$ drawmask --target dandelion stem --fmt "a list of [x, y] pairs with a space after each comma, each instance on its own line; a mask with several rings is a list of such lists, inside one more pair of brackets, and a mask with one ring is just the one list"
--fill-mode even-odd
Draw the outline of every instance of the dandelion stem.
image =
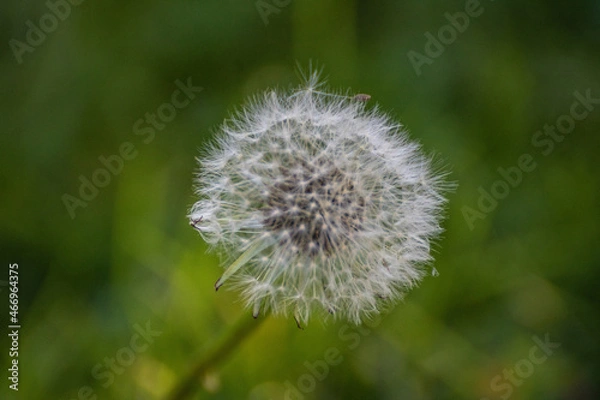
[[205, 374], [214, 368], [223, 361], [253, 333], [261, 324], [266, 318], [253, 319], [244, 314], [222, 337], [193, 367], [188, 375], [178, 383], [167, 398], [169, 400], [182, 400], [191, 397], [198, 388], [200, 381]]

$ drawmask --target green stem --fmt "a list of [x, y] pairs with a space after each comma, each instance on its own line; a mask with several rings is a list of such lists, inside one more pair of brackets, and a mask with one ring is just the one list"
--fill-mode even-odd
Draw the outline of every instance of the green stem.
[[189, 397], [198, 389], [199, 382], [204, 375], [229, 356], [230, 353], [244, 342], [261, 324], [265, 320], [267, 315], [255, 320], [244, 314], [236, 323], [216, 344], [213, 348], [208, 351], [195, 365], [187, 377], [178, 383], [167, 398], [169, 400], [181, 400]]

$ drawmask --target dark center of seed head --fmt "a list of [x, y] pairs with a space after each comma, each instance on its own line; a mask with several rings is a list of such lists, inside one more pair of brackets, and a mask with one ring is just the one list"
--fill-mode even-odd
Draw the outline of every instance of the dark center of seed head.
[[296, 247], [298, 251], [314, 256], [321, 254], [330, 255], [337, 247], [347, 244], [349, 235], [361, 230], [365, 211], [365, 198], [356, 193], [354, 182], [330, 162], [318, 162], [313, 166], [302, 160], [294, 163], [288, 167], [279, 167], [281, 179], [270, 187], [263, 212], [265, 227], [280, 234], [282, 244], [289, 244]]

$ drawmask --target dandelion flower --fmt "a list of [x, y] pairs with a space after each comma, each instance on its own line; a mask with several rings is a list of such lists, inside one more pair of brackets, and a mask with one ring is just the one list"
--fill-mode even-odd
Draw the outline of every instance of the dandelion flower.
[[215, 144], [201, 157], [196, 190], [200, 200], [193, 205], [189, 217], [192, 225], [207, 243], [221, 251], [227, 269], [215, 285], [217, 289], [226, 282], [238, 289], [254, 316], [269, 311], [275, 314], [292, 315], [298, 323], [307, 323], [312, 313], [328, 314], [357, 323], [369, 316], [380, 312], [384, 304], [398, 299], [424, 277], [426, 265], [431, 262], [430, 243], [442, 232], [439, 223], [444, 201], [444, 176], [434, 171], [429, 158], [422, 154], [419, 145], [410, 141], [402, 127], [378, 110], [365, 108], [369, 95], [350, 96], [325, 92], [317, 74], [312, 74], [303, 86], [287, 93], [268, 91], [252, 100], [220, 127]]

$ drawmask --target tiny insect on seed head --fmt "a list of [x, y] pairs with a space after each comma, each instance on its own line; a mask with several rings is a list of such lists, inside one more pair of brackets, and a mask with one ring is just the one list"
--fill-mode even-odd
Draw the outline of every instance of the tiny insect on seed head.
[[354, 100], [361, 102], [368, 102], [371, 98], [371, 96], [367, 94], [357, 94], [354, 96]]
[[199, 228], [198, 224], [201, 222], [202, 222], [203, 217], [201, 216], [198, 218], [191, 218], [190, 221], [190, 226], [191, 226], [197, 230], [199, 230]]

